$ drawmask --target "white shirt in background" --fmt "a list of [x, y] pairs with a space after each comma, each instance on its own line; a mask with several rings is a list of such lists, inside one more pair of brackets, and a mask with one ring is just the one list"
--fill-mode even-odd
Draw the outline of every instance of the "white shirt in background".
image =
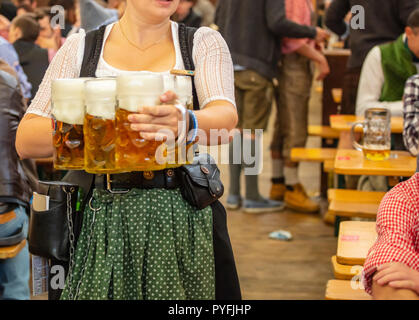
[[[402, 100], [393, 102], [383, 102], [379, 101], [385, 81], [382, 65], [382, 60], [380, 47], [376, 46], [369, 52], [363, 65], [358, 90], [356, 108], [356, 115], [360, 116], [364, 116], [365, 110], [376, 107], [386, 108], [390, 110], [392, 116], [403, 117], [403, 104]], [[419, 74], [419, 65], [417, 62], [415, 65]]]

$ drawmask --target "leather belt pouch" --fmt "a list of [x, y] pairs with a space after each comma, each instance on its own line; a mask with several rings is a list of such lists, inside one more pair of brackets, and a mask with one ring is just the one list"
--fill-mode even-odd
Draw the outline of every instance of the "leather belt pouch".
[[29, 229], [29, 251], [33, 254], [41, 257], [63, 261], [69, 261], [69, 234], [70, 236], [68, 214], [70, 209], [72, 222], [75, 219], [76, 211], [77, 196], [79, 187], [76, 185], [59, 181], [61, 182], [40, 182], [41, 186], [46, 187], [47, 191], [45, 194], [49, 196], [49, 210], [43, 211], [35, 211], [31, 204], [31, 211]]
[[212, 157], [208, 154], [201, 154], [195, 158], [193, 164], [185, 165], [180, 168], [179, 172], [182, 183], [180, 189], [183, 196], [190, 204], [200, 210], [209, 206], [219, 199], [224, 194], [224, 187], [220, 178], [220, 171]]

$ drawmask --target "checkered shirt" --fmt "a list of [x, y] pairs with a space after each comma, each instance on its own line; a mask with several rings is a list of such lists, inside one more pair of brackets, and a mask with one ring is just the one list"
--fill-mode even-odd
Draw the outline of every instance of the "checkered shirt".
[[395, 186], [391, 191], [386, 194], [381, 203], [378, 211], [376, 228], [378, 235], [377, 241], [369, 251], [367, 258], [364, 265], [363, 276], [363, 281], [366, 291], [371, 295], [372, 278], [376, 270], [377, 266], [387, 263], [394, 262], [400, 262], [415, 270], [419, 271], [419, 173], [416, 173], [412, 178]]
[[404, 121], [404, 126], [403, 137], [405, 146], [409, 150], [412, 155], [417, 156], [418, 152], [419, 136], [419, 75], [415, 75], [407, 80], [405, 86], [403, 111]]

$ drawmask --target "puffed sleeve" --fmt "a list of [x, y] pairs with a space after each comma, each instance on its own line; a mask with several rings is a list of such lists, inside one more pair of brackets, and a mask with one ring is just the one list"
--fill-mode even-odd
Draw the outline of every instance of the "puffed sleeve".
[[193, 58], [195, 66], [195, 83], [198, 97], [201, 109], [211, 102], [218, 100], [224, 100], [229, 102], [235, 106], [234, 87], [234, 75], [233, 64], [229, 49], [225, 41], [219, 32], [206, 27], [201, 27], [195, 34], [194, 39]]

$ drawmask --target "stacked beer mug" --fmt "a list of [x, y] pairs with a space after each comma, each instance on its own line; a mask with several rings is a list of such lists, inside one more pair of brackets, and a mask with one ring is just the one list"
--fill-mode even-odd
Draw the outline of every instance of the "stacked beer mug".
[[54, 165], [55, 169], [68, 170], [66, 169], [79, 170], [84, 168], [84, 147], [83, 126], [85, 113], [84, 92], [84, 83], [87, 78], [81, 78], [77, 79], [60, 79], [52, 81], [52, 91], [51, 95], [52, 105], [52, 113], [54, 122], [53, 133], [54, 159]]
[[55, 121], [53, 137], [54, 149], [54, 168], [61, 170], [84, 170], [90, 173], [118, 173], [134, 171], [153, 171], [177, 166], [185, 162], [179, 158], [177, 149], [181, 146], [176, 145], [176, 156], [174, 161], [168, 157], [167, 147], [164, 141], [149, 141], [142, 138], [139, 132], [131, 129], [131, 124], [128, 120], [129, 114], [138, 113], [138, 108], [142, 106], [152, 107], [161, 104], [160, 97], [164, 92], [171, 90], [178, 94], [178, 101], [181, 105], [192, 108], [192, 83], [190, 77], [172, 76], [165, 76], [148, 73], [134, 73], [113, 78], [94, 78], [62, 79], [54, 80], [52, 84], [52, 113]]
[[111, 173], [119, 171], [115, 164], [115, 151], [116, 133], [115, 122], [116, 100], [116, 80], [111, 78], [88, 80], [85, 83], [85, 98], [86, 112], [84, 124], [85, 152], [85, 171], [92, 173]]

